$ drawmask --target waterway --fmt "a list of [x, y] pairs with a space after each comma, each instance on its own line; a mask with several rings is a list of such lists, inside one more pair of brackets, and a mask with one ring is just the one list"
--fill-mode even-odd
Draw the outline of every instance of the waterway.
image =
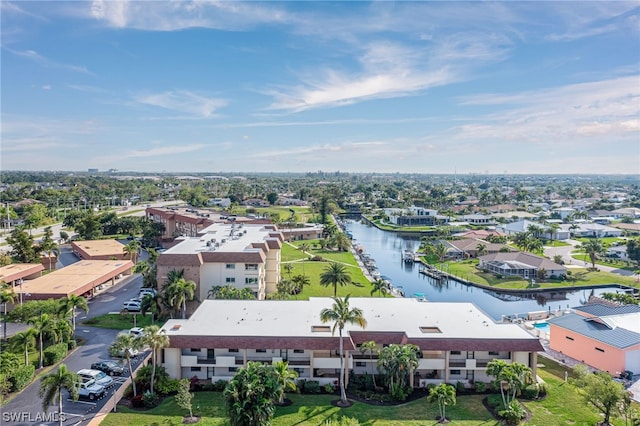
[[616, 292], [617, 287], [602, 287], [592, 290], [560, 291], [550, 291], [517, 295], [496, 292], [483, 289], [452, 280], [444, 280], [438, 281], [419, 273], [419, 263], [409, 264], [403, 262], [403, 254], [405, 250], [417, 251], [419, 244], [418, 238], [380, 230], [373, 226], [356, 221], [346, 221], [346, 229], [352, 234], [354, 239], [375, 261], [378, 269], [382, 275], [388, 277], [396, 288], [401, 287], [408, 298], [417, 293], [422, 294], [428, 301], [455, 302], [472, 302], [497, 321], [504, 316], [523, 316], [530, 312], [548, 310], [555, 311], [583, 305], [591, 293], [597, 295], [607, 292]]

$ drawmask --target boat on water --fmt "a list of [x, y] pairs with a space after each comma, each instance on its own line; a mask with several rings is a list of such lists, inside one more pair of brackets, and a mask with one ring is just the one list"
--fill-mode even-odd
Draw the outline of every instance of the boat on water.
[[406, 249], [403, 253], [403, 261], [406, 263], [413, 263], [415, 260], [415, 254], [413, 251]]
[[412, 298], [415, 298], [419, 300], [420, 301], [428, 301], [423, 293], [415, 292], [417, 293], [413, 293]]

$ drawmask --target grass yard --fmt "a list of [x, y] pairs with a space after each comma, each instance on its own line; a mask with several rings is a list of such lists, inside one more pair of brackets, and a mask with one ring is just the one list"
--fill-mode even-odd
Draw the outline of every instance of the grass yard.
[[[320, 276], [329, 263], [325, 261], [320, 262], [314, 261], [305, 261], [303, 262], [297, 262], [289, 263], [294, 266], [291, 272], [291, 276], [303, 274], [309, 277], [311, 284], [304, 287], [302, 293], [298, 295], [297, 299], [307, 299], [310, 297], [333, 297], [333, 287], [324, 287], [320, 285]], [[355, 285], [350, 285], [338, 288], [338, 296], [343, 297], [350, 293], [352, 297], [370, 297], [371, 285], [367, 278], [364, 275], [359, 267], [346, 265], [346, 267], [351, 276], [352, 282], [358, 283]], [[283, 268], [281, 271], [282, 277], [289, 278], [289, 273]]]
[[[598, 265], [610, 267], [620, 269], [631, 271], [635, 271], [639, 268], [633, 266], [629, 266], [629, 263], [620, 260], [610, 259], [610, 262], [606, 262], [602, 259], [599, 259], [594, 262]], [[572, 258], [577, 260], [581, 262], [585, 262], [591, 266], [591, 261], [590, 257], [586, 254], [582, 253], [572, 253]]]
[[[82, 324], [94, 327], [124, 330], [134, 327], [145, 327], [151, 325], [151, 315], [131, 314], [106, 314], [101, 316], [100, 316], [83, 321]], [[134, 322], [134, 317], [135, 319], [135, 325]]]

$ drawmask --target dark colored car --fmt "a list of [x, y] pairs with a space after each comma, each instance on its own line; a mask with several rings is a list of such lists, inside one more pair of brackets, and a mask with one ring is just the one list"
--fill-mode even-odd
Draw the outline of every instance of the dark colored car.
[[101, 371], [112, 376], [117, 375], [122, 375], [125, 369], [115, 361], [105, 360], [102, 361], [95, 362], [91, 365], [91, 369]]

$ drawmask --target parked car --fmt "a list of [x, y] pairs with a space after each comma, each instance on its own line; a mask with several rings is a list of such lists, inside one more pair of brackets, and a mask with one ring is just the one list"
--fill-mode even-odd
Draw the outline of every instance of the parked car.
[[141, 305], [139, 302], [131, 301], [125, 301], [122, 306], [122, 310], [126, 312], [140, 312], [141, 310]]
[[141, 299], [148, 294], [152, 296], [154, 296], [158, 293], [157, 292], [155, 289], [149, 288], [141, 288], [139, 292], [139, 293], [138, 297]]
[[84, 382], [94, 380], [96, 384], [107, 388], [113, 385], [114, 383], [113, 379], [105, 373], [101, 371], [97, 370], [89, 369], [82, 369], [77, 372], [78, 375]]
[[92, 401], [103, 396], [105, 392], [105, 388], [99, 385], [93, 380], [87, 380], [89, 381], [79, 382], [77, 385], [78, 396], [81, 398], [86, 398]]
[[112, 376], [117, 375], [122, 375], [124, 372], [124, 368], [116, 362], [108, 360], [101, 360], [103, 361], [98, 361], [91, 364], [91, 370], [98, 370], [103, 372]]
[[118, 333], [119, 334], [128, 334], [136, 337], [140, 337], [144, 336], [144, 329], [141, 327], [134, 327], [128, 330], [124, 330]]

